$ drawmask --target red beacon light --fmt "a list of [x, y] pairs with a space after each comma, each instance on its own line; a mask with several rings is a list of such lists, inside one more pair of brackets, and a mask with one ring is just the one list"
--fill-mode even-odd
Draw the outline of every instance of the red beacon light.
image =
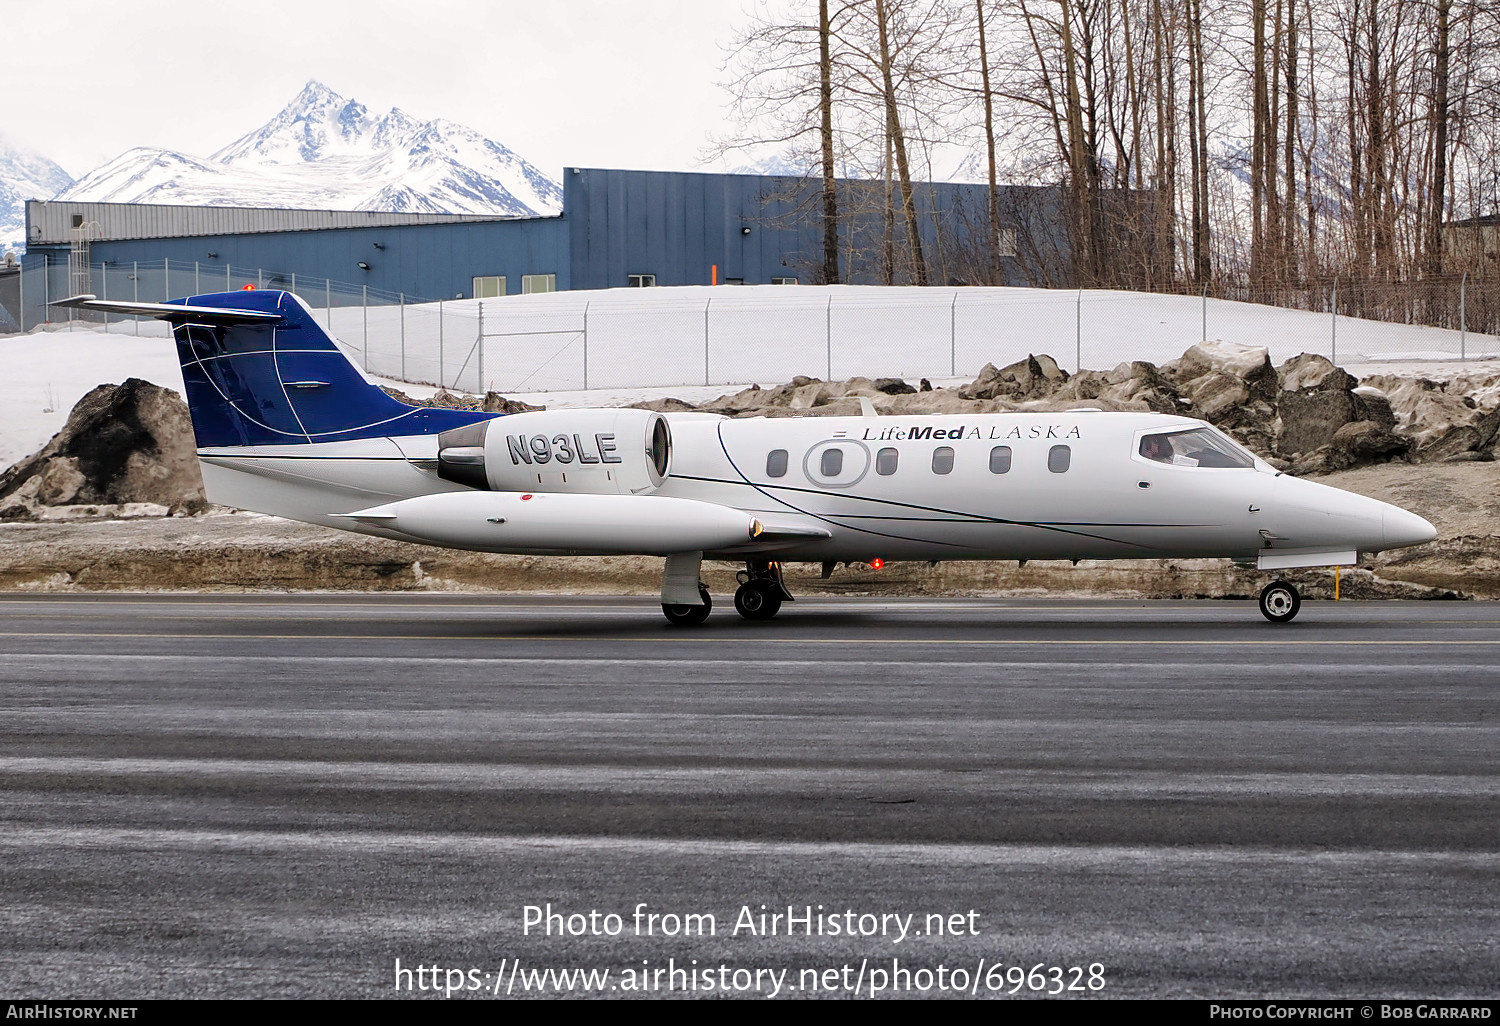
[[880, 570], [885, 566], [885, 562], [882, 558], [876, 557], [871, 560], [869, 564], [873, 570]]
[[241, 287], [241, 291], [253, 291], [257, 289], [254, 283], [248, 283]]

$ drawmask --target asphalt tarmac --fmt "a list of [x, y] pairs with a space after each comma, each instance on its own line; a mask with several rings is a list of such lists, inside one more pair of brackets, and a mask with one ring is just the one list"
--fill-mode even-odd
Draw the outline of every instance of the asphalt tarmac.
[[18, 998], [574, 996], [891, 996], [1245, 997], [1500, 998], [1500, 606], [1461, 602], [1307, 603], [1293, 625], [1272, 626], [1247, 602], [799, 600], [772, 623], [749, 623], [720, 607], [704, 629], [670, 629], [651, 600], [408, 595], [11, 595], [0, 600], [0, 996]]

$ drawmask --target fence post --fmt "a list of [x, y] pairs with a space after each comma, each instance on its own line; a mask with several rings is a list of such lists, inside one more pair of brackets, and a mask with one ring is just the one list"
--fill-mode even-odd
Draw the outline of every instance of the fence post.
[[194, 261], [194, 295], [201, 295], [200, 268], [199, 261]]
[[25, 333], [25, 305], [24, 286], [26, 269], [23, 258], [21, 265], [21, 269], [18, 278], [18, 326], [21, 333]]
[[404, 310], [404, 291], [399, 296], [400, 337], [401, 357], [400, 365], [401, 367], [401, 380], [406, 382], [406, 344]]
[[260, 290], [264, 288], [264, 272], [263, 268], [257, 268], [257, 289]]
[[[139, 300], [139, 266], [138, 262], [133, 262], [132, 267], [133, 291], [133, 298], [137, 303]], [[138, 316], [134, 318], [134, 334], [139, 337], [140, 318]]]
[[226, 269], [225, 292], [232, 291], [232, 284], [231, 265], [226, 261]]
[[827, 368], [826, 372], [827, 380], [832, 380], [831, 366], [832, 356], [831, 333], [831, 316], [832, 294], [829, 294], [825, 314], [825, 339]]
[[1083, 291], [1080, 287], [1077, 294], [1076, 301], [1075, 328], [1075, 373], [1082, 371], [1081, 356], [1081, 306]]
[[1466, 360], [1466, 286], [1467, 270], [1461, 276], [1460, 291], [1460, 314], [1461, 336], [1461, 360]]
[[1331, 308], [1332, 313], [1331, 322], [1331, 353], [1330, 362], [1337, 364], [1336, 354], [1337, 336], [1337, 320], [1338, 286], [1337, 277], [1335, 274], [1333, 285]]
[[[106, 301], [108, 300], [108, 294], [107, 287], [108, 283], [107, 264], [101, 265], [100, 281], [101, 289], [101, 298]], [[104, 315], [104, 321], [106, 333], [109, 331], [109, 315], [107, 310]]]
[[483, 301], [480, 299], [478, 310], [478, 334], [477, 338], [479, 391], [481, 396], [487, 398], [488, 391], [485, 386], [484, 371], [484, 343], [485, 339]]
[[171, 298], [170, 279], [170, 258], [163, 258], [164, 270], [164, 275], [163, 292], [164, 290], [163, 302]]
[[710, 352], [709, 315], [712, 299], [711, 297], [705, 302], [704, 319], [705, 371], [704, 380], [705, 387], [710, 384], [710, 379], [709, 364]]
[[327, 328], [330, 335], [333, 333], [332, 322], [331, 279], [325, 277], [325, 305]]
[[1207, 342], [1207, 298], [1208, 284], [1206, 281], [1203, 286], [1202, 297], [1202, 336], [1201, 341]]
[[586, 301], [585, 307], [583, 313], [583, 386], [584, 390], [588, 390], [588, 316], [591, 301]]
[[956, 377], [956, 304], [959, 293], [955, 290], [950, 308], [950, 377]]
[[290, 276], [290, 287], [289, 291], [296, 295], [296, 276], [294, 272]]
[[43, 271], [44, 301], [42, 313], [44, 325], [50, 325], [50, 263], [49, 254], [43, 253]]
[[443, 300], [438, 300], [439, 330], [439, 389], [446, 389], [444, 363], [444, 331]]
[[368, 373], [369, 368], [368, 359], [368, 285], [362, 285], [362, 304], [363, 326], [362, 357], [364, 368]]

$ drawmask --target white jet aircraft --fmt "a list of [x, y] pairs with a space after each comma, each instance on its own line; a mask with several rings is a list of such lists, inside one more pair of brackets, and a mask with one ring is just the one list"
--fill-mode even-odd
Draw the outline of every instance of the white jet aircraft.
[[[712, 602], [699, 578], [702, 559], [744, 562], [734, 606], [747, 619], [769, 619], [791, 598], [780, 571], [784, 561], [1071, 559], [1222, 557], [1264, 570], [1355, 564], [1359, 554], [1421, 544], [1437, 535], [1429, 521], [1390, 504], [1286, 476], [1207, 423], [1178, 416], [1081, 410], [1050, 413], [879, 416], [866, 400], [860, 418], [741, 419], [627, 409], [559, 410], [506, 415], [406, 406], [378, 389], [343, 355], [300, 299], [287, 292], [263, 290], [204, 295], [157, 305], [74, 297], [57, 305], [161, 318], [173, 325], [207, 498], [216, 503], [382, 537], [485, 552], [552, 555], [652, 555], [665, 557], [661, 609], [673, 625], [701, 624]], [[1295, 618], [1301, 598], [1292, 584], [1273, 580], [1260, 594], [1261, 613], [1276, 623]]]

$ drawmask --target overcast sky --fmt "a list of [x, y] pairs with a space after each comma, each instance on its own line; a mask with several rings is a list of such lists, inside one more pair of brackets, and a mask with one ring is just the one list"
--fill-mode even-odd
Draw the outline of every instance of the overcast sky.
[[721, 86], [725, 49], [757, 0], [316, 0], [258, 0], [245, 4], [174, 0], [0, 0], [0, 134], [57, 161], [76, 178], [133, 146], [162, 147], [202, 157], [267, 121], [312, 78], [380, 113], [396, 105], [418, 119], [444, 118], [464, 124], [513, 149], [555, 178], [564, 166], [697, 170], [711, 135], [726, 132], [726, 95]]

